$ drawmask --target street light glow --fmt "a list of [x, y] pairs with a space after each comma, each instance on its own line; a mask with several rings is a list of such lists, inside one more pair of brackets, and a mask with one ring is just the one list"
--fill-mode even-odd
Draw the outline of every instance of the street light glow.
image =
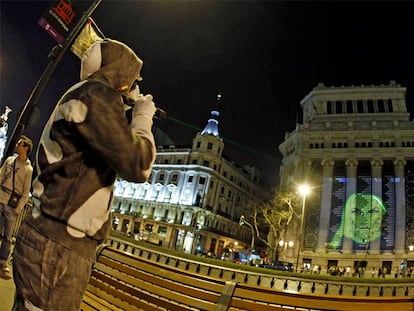
[[309, 185], [305, 184], [303, 184], [298, 187], [298, 189], [299, 193], [303, 196], [307, 196], [310, 192], [310, 188]]

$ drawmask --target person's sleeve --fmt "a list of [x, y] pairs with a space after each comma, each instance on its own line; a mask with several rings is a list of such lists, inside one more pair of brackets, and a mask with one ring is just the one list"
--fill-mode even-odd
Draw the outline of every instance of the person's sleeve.
[[149, 148], [151, 148], [152, 157], [152, 161], [151, 166], [144, 174], [149, 175], [152, 167], [152, 165], [155, 160], [156, 151], [154, 138], [151, 130], [153, 123], [153, 117], [156, 110], [152, 95], [146, 95], [141, 97], [136, 101], [133, 109], [131, 125], [130, 125], [135, 140], [143, 139], [150, 143]]
[[6, 159], [3, 164], [0, 168], [0, 183], [2, 182], [4, 174], [6, 164], [8, 159]]
[[20, 198], [16, 210], [17, 208], [17, 213], [20, 213], [21, 209], [22, 211], [25, 205], [28, 201], [30, 193], [32, 177], [33, 170], [34, 169], [30, 166], [26, 168], [27, 170], [26, 174], [25, 175], [25, 179], [23, 184], [23, 188], [21, 194], [20, 193], [21, 197]]
[[144, 182], [149, 177], [155, 157], [155, 145], [153, 136], [151, 132], [152, 120], [147, 116], [138, 115], [133, 117], [132, 123], [128, 124], [119, 94], [104, 88], [105, 89], [91, 90], [81, 101], [86, 105], [87, 113], [84, 121], [78, 124], [79, 133], [83, 136], [87, 143], [106, 162], [114, 169], [119, 176], [129, 181], [136, 182]]

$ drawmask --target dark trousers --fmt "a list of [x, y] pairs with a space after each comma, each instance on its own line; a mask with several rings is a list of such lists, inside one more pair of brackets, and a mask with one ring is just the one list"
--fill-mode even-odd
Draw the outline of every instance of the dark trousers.
[[66, 311], [79, 311], [84, 292], [89, 282], [93, 262], [89, 259], [80, 256], [69, 249], [60, 245], [39, 233], [26, 223], [23, 222], [18, 235], [14, 252], [13, 267], [13, 274], [16, 287], [16, 299], [14, 309], [19, 311], [28, 309], [40, 311], [42, 310], [47, 311], [53, 310]]

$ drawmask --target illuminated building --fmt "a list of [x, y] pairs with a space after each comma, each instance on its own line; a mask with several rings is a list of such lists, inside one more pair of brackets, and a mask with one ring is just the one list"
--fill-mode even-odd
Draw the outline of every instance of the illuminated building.
[[222, 254], [224, 248], [235, 247], [249, 249], [252, 237], [249, 228], [239, 225], [240, 216], [244, 213], [252, 201], [257, 201], [270, 195], [260, 183], [260, 172], [252, 166], [240, 167], [223, 156], [224, 143], [218, 132], [218, 112], [213, 110], [205, 128], [194, 137], [191, 147], [180, 148], [173, 145], [158, 147], [156, 161], [148, 182], [141, 184], [130, 183], [119, 179], [115, 185], [115, 197], [113, 207], [115, 219], [113, 229], [165, 246], [191, 253], [198, 251], [214, 254]]
[[[295, 130], [286, 134], [284, 142], [278, 146], [283, 158], [280, 170], [281, 189], [292, 189], [304, 181], [312, 187], [311, 193], [306, 198], [304, 235], [301, 262], [329, 266], [353, 266], [358, 261], [368, 261], [368, 267], [387, 267], [388, 272], [395, 269], [402, 262], [408, 261], [408, 266], [414, 265], [414, 174], [414, 126], [407, 111], [405, 99], [406, 89], [392, 81], [389, 85], [371, 86], [327, 87], [321, 84], [314, 88], [300, 103], [303, 111], [303, 124], [297, 124]], [[295, 236], [292, 227], [291, 237], [298, 241], [299, 237]]]

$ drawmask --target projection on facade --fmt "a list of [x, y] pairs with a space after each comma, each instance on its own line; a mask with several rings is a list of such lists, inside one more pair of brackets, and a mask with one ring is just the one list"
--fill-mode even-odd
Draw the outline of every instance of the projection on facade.
[[387, 211], [384, 203], [378, 196], [370, 194], [354, 193], [348, 197], [342, 212], [341, 222], [328, 247], [336, 249], [341, 247], [343, 238], [344, 237], [352, 240], [356, 243], [362, 245], [366, 245], [370, 242], [377, 240], [381, 237], [381, 231], [383, 216]]

